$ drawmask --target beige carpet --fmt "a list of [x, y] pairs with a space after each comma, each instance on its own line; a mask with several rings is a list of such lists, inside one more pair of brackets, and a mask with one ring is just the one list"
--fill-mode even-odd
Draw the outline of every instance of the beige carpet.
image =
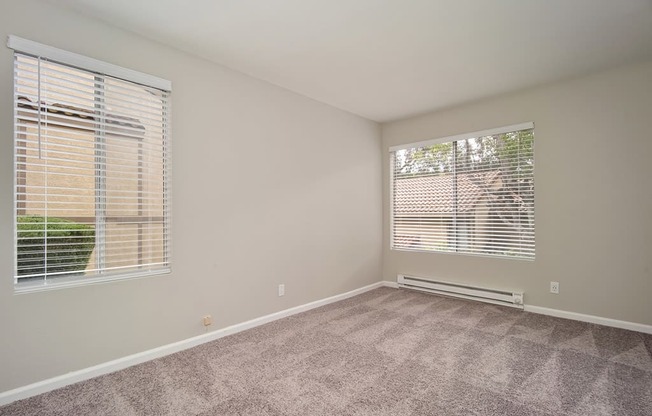
[[2, 407], [0, 415], [411, 415], [652, 415], [652, 336], [639, 333], [527, 313], [508, 308], [402, 290], [384, 288], [285, 319], [150, 362]]

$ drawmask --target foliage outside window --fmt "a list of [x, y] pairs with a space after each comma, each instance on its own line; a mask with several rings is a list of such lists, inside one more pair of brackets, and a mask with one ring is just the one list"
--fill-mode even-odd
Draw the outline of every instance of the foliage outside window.
[[451, 140], [441, 140], [404, 146], [391, 152], [392, 188], [392, 248], [398, 250], [472, 254], [489, 256], [533, 259], [535, 254], [534, 181], [534, 132], [530, 125], [518, 130], [465, 135]]
[[70, 274], [76, 272], [82, 272], [87, 268], [91, 254], [95, 246], [95, 236], [94, 227], [86, 224], [79, 224], [60, 218], [48, 218], [37, 216], [18, 216], [17, 221], [17, 261], [21, 266], [18, 272], [18, 276], [45, 276], [46, 270], [50, 273], [59, 273]]

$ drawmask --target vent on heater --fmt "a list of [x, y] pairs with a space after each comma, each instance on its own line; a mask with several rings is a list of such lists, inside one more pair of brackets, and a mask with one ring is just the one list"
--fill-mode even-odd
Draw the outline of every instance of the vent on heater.
[[398, 283], [399, 287], [412, 289], [473, 300], [519, 308], [523, 309], [523, 292], [515, 292], [476, 287], [458, 284], [449, 282], [434, 280], [427, 278], [402, 275], [398, 275]]

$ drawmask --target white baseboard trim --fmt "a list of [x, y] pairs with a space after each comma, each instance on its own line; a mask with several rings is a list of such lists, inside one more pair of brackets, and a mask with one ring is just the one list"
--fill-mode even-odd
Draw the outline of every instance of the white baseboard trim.
[[529, 312], [557, 317], [591, 323], [612, 327], [640, 332], [650, 334], [652, 334], [652, 325], [643, 324], [590, 315], [566, 311], [531, 305], [524, 305], [524, 311]]
[[394, 287], [382, 281], [344, 293], [277, 312], [197, 336], [103, 363], [7, 391], [0, 393], [0, 406], [60, 388], [72, 384], [117, 371], [132, 366], [184, 350], [280, 319], [352, 297], [383, 286]]
[[[634, 331], [648, 334], [652, 334], [652, 325], [643, 324], [590, 315], [579, 313], [525, 304], [523, 310], [528, 312], [552, 316], [562, 318], [585, 322]], [[382, 281], [383, 286], [389, 287], [398, 288], [397, 282], [387, 281]]]

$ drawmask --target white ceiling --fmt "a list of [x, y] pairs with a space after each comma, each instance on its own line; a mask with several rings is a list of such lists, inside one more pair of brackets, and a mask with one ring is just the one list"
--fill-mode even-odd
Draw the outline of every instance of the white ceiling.
[[630, 62], [652, 59], [652, 0], [185, 0], [46, 0], [52, 3], [67, 7], [320, 101], [379, 122], [394, 120], [555, 80], [579, 75]]

